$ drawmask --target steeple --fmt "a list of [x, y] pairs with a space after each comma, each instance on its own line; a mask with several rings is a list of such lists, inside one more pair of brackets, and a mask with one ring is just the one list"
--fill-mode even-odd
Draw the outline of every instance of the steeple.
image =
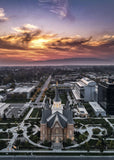
[[54, 101], [56, 102], [60, 102], [61, 100], [59, 96], [58, 89], [58, 82], [56, 82], [56, 83], [55, 96]]
[[58, 83], [56, 83], [55, 96], [54, 100], [53, 101], [52, 110], [52, 114], [58, 111], [59, 112], [62, 114], [63, 110], [63, 105], [61, 104], [61, 100], [59, 96], [58, 87]]

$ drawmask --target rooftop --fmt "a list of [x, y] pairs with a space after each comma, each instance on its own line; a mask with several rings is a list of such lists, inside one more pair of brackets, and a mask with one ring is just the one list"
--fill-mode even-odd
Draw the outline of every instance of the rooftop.
[[35, 86], [30, 87], [26, 86], [22, 86], [24, 87], [17, 87], [12, 91], [10, 92], [13, 93], [28, 93], [32, 91], [35, 87]]
[[5, 109], [7, 109], [10, 105], [11, 104], [1, 103], [0, 104], [0, 115], [3, 115]]
[[89, 113], [87, 111], [83, 105], [78, 105], [77, 107], [80, 113], [87, 114]]
[[89, 103], [96, 113], [97, 112], [105, 112], [105, 110], [96, 102], [89, 102]]
[[76, 100], [80, 100], [81, 99], [79, 95], [78, 95], [76, 90], [72, 90], [72, 92]]
[[81, 87], [83, 87], [88, 85], [92, 86], [96, 85], [96, 82], [92, 80], [88, 79], [90, 78], [85, 77], [80, 80], [81, 81], [75, 82]]

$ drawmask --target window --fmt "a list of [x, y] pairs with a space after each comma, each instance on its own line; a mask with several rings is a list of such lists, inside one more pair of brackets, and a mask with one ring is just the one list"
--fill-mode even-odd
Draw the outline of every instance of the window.
[[58, 128], [57, 130], [56, 128], [56, 134], [60, 133], [59, 132]]

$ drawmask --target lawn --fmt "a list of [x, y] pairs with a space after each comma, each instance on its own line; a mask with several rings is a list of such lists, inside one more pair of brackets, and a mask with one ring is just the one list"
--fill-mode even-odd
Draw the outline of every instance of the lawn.
[[94, 125], [95, 124], [103, 124], [107, 122], [103, 119], [96, 119], [91, 118], [87, 119], [76, 119], [75, 122], [78, 123], [76, 122], [81, 123], [85, 125], [90, 124]]
[[0, 129], [6, 130], [10, 128], [15, 127], [18, 125], [16, 124], [12, 124], [8, 123], [6, 124], [0, 124]]
[[113, 124], [114, 124], [114, 119], [107, 119]]
[[0, 132], [0, 139], [3, 139], [12, 138], [12, 136], [13, 136], [11, 132], [7, 133], [8, 132]]
[[37, 108], [34, 108], [30, 116], [32, 118], [37, 118], [41, 116], [41, 109]]

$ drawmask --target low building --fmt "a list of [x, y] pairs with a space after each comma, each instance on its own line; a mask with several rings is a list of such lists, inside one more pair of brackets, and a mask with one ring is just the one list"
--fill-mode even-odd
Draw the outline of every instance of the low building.
[[[71, 84], [69, 83], [64, 83], [62, 84], [58, 84], [58, 88], [60, 93], [64, 93], [65, 90], [66, 92], [71, 90]], [[55, 86], [57, 85], [53, 84], [52, 83], [51, 88], [55, 89], [57, 87]]]
[[12, 118], [13, 117], [17, 119], [23, 116], [27, 109], [28, 109], [29, 105], [25, 103], [26, 104], [16, 103], [18, 104], [15, 103], [13, 104], [11, 104], [7, 111], [8, 112], [5, 112], [6, 117], [8, 118]]
[[95, 101], [96, 97], [96, 82], [92, 80], [91, 80], [88, 78], [85, 77], [75, 83], [73, 89], [73, 93], [76, 98], [76, 100], [79, 100], [80, 99], [86, 102], [93, 101]]
[[25, 95], [27, 99], [30, 99], [32, 91], [33, 93], [35, 89], [35, 86], [24, 86], [20, 87], [17, 87], [12, 91], [8, 94], [10, 98], [10, 95], [17, 95], [15, 94], [20, 95], [22, 94]]
[[101, 116], [99, 115], [103, 116], [106, 116], [106, 113], [104, 109], [96, 102], [89, 102], [89, 103], [93, 110], [96, 116]]
[[4, 98], [1, 94], [0, 97], [0, 102], [2, 102]]
[[0, 118], [3, 118], [4, 115], [6, 111], [6, 109], [7, 111], [10, 106], [10, 104], [2, 103], [0, 103]]
[[85, 105], [79, 104], [77, 106], [78, 114], [82, 117], [86, 117], [87, 118], [88, 117], [88, 113], [85, 107], [83, 106]]

